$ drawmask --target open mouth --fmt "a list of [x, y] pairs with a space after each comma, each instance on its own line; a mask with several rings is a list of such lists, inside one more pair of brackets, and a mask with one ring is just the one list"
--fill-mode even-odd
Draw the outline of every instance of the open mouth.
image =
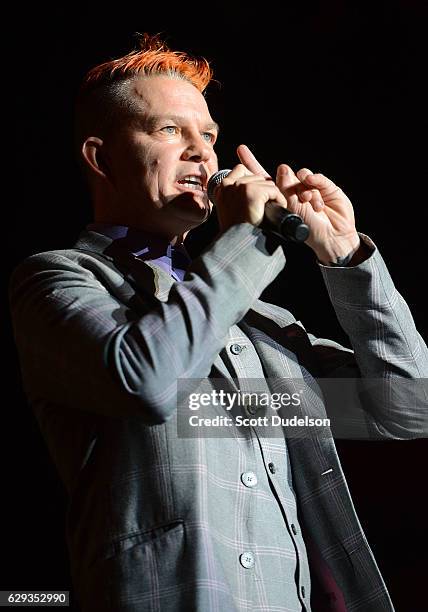
[[177, 181], [180, 185], [187, 189], [189, 189], [204, 192], [205, 190], [201, 177], [193, 175], [188, 175]]

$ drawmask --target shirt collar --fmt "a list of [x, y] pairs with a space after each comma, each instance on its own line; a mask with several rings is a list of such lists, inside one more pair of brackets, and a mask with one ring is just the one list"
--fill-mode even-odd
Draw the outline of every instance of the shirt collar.
[[172, 270], [180, 269], [185, 270], [191, 262], [191, 258], [183, 244], [173, 245], [166, 239], [139, 229], [135, 229], [122, 225], [114, 225], [98, 223], [93, 223], [88, 225], [86, 229], [109, 237], [117, 244], [131, 252], [134, 256], [145, 261], [158, 261], [164, 264], [167, 263]]

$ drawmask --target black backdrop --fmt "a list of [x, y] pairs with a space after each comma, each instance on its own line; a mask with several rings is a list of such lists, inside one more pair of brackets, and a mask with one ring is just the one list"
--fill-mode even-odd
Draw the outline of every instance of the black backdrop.
[[[220, 3], [211, 6], [192, 3], [151, 8], [135, 2], [117, 5], [65, 3], [61, 6], [13, 7], [2, 29], [8, 45], [3, 60], [6, 108], [3, 127], [5, 159], [12, 161], [3, 178], [7, 235], [7, 275], [21, 259], [34, 252], [70, 246], [81, 229], [90, 219], [90, 205], [72, 153], [72, 111], [74, 95], [84, 73], [95, 64], [128, 52], [134, 44], [134, 32], [164, 33], [171, 47], [208, 57], [222, 86], [213, 88], [209, 96], [213, 116], [222, 124], [222, 133], [217, 149], [221, 168], [236, 164], [235, 147], [242, 142], [251, 146], [268, 171], [285, 161], [295, 169], [305, 166], [328, 175], [345, 190], [354, 204], [359, 229], [372, 237], [381, 250], [397, 286], [410, 305], [421, 334], [428, 339], [422, 287], [426, 276], [426, 160], [425, 35], [426, 14], [423, 1], [357, 3], [336, 0], [322, 3]], [[8, 320], [3, 410], [2, 479], [3, 484], [0, 589], [70, 589], [64, 537], [65, 496], [21, 389], [18, 364]], [[426, 609], [424, 589], [427, 573], [426, 534], [426, 440], [382, 443], [338, 442], [338, 448], [361, 520], [399, 612], [418, 612]], [[287, 267], [262, 297], [291, 309], [312, 333], [348, 343], [336, 321], [311, 252], [305, 247], [287, 246]], [[189, 246], [195, 254], [216, 232], [214, 219], [193, 236]]]

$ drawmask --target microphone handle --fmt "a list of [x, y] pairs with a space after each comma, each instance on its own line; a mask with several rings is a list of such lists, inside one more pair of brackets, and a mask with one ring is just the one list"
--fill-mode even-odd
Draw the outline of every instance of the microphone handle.
[[289, 239], [295, 242], [304, 242], [308, 237], [310, 232], [309, 227], [305, 224], [300, 216], [291, 212], [274, 202], [268, 201], [265, 207], [264, 218], [262, 222], [262, 227], [284, 238]]

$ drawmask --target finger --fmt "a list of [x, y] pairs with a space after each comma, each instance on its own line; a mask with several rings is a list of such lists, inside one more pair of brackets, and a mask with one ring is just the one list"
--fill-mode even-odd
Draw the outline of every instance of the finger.
[[296, 176], [291, 168], [286, 164], [280, 164], [277, 170], [276, 183], [281, 189], [288, 190], [291, 188], [295, 188], [300, 182]]
[[[286, 199], [284, 196], [274, 183], [268, 183], [267, 182], [260, 184], [249, 184], [245, 191], [250, 199], [255, 200], [263, 201], [265, 204], [269, 201], [275, 202], [281, 206], [287, 208], [288, 204]], [[263, 189], [258, 188], [262, 185]]]
[[324, 206], [324, 202], [321, 194], [318, 189], [314, 189], [312, 185], [310, 180], [306, 180], [310, 177], [314, 176], [311, 170], [307, 168], [302, 168], [295, 174], [298, 178], [305, 187], [309, 187], [312, 189], [307, 189], [301, 194], [301, 198], [306, 201], [310, 201], [313, 208], [317, 211], [321, 210]]
[[305, 202], [311, 199], [312, 196], [308, 194], [302, 198], [302, 194], [307, 191], [306, 187], [302, 185], [301, 181], [297, 177], [293, 170], [286, 164], [282, 164], [277, 168], [276, 183], [291, 205], [296, 205], [299, 201]]
[[255, 174], [266, 177], [267, 178], [271, 178], [269, 174], [258, 161], [254, 155], [251, 151], [247, 146], [242, 144], [237, 147], [237, 154], [242, 164], [244, 164], [248, 170]]
[[241, 180], [245, 177], [249, 176], [253, 176], [247, 169], [243, 164], [237, 164], [221, 181], [216, 183], [213, 189], [213, 193], [216, 194], [220, 186], [221, 185], [225, 186], [229, 185], [233, 185], [237, 180]]
[[223, 185], [226, 187], [233, 186], [237, 188], [243, 189], [248, 193], [260, 193], [265, 194], [267, 202], [270, 199], [278, 203], [283, 206], [287, 207], [287, 201], [272, 179], [269, 179], [259, 176], [253, 174], [239, 177], [235, 180], [229, 181], [230, 173], [223, 181]]
[[231, 184], [235, 183], [237, 179], [248, 176], [253, 176], [251, 172], [242, 164], [237, 164], [232, 170], [222, 181], [223, 184]]
[[287, 208], [288, 208], [288, 202], [286, 198], [274, 183], [273, 182], [271, 188], [267, 190], [268, 196], [269, 196], [266, 202], [267, 204], [267, 201], [271, 201], [276, 203], [282, 207]]
[[302, 175], [302, 182], [304, 182], [307, 187], [318, 189], [322, 197], [328, 196], [340, 189], [336, 184], [324, 175], [319, 173], [315, 174], [311, 173], [308, 169], [302, 169], [302, 171], [306, 171], [306, 174]]

